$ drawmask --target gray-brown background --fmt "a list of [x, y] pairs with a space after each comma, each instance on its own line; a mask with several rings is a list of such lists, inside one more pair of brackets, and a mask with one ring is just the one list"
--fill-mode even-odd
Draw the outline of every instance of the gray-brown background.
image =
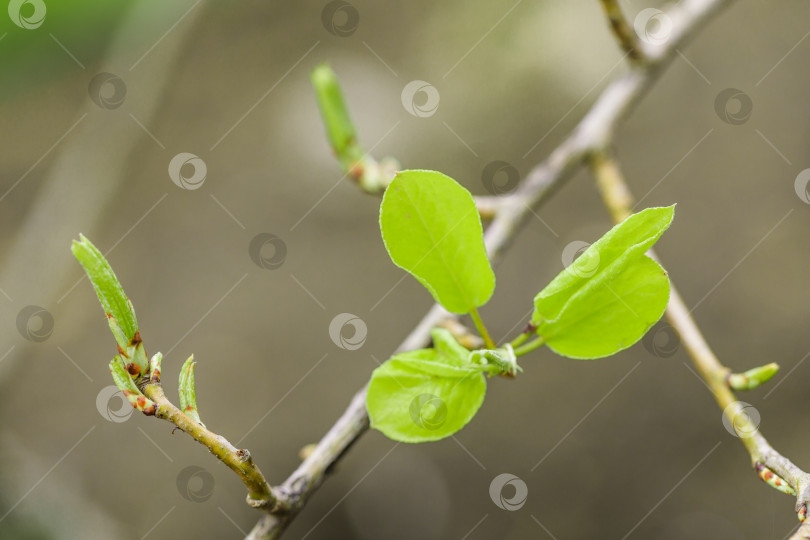
[[[162, 351], [169, 395], [183, 359], [196, 354], [200, 412], [209, 427], [248, 448], [270, 481], [280, 481], [296, 466], [298, 449], [322, 436], [361, 385], [431, 305], [428, 293], [389, 262], [376, 229], [378, 202], [343, 180], [326, 144], [308, 80], [308, 69], [327, 60], [341, 77], [363, 143], [378, 156], [395, 155], [406, 167], [442, 170], [482, 195], [481, 171], [492, 160], [508, 161], [524, 175], [558, 143], [613, 76], [625, 70], [596, 1], [351, 2], [360, 22], [350, 36], [337, 37], [321, 23], [325, 2], [162, 2], [150, 0], [119, 6], [49, 2], [42, 26], [25, 31], [1, 15], [3, 166], [0, 181], [1, 392], [0, 536], [12, 538], [107, 538], [239, 537], [259, 516], [245, 504], [242, 484], [202, 448], [165, 423], [133, 414], [126, 422], [105, 421], [95, 403], [100, 390], [112, 383], [106, 367], [115, 347], [90, 285], [69, 253], [70, 240], [83, 231], [107, 254], [136, 307], [148, 352]], [[622, 538], [642, 520], [629, 538], [783, 538], [795, 524], [792, 499], [767, 487], [752, 474], [745, 449], [722, 426], [720, 413], [681, 349], [663, 359], [640, 344], [612, 358], [587, 363], [563, 359], [544, 349], [521, 360], [526, 372], [514, 381], [491, 380], [485, 407], [453, 441], [397, 447], [376, 431], [363, 436], [292, 526], [289, 538]], [[678, 203], [676, 221], [659, 244], [658, 253], [720, 358], [735, 370], [777, 360], [784, 368], [771, 384], [743, 397], [757, 408], [768, 439], [800, 465], [808, 466], [808, 331], [810, 207], [794, 191], [794, 178], [810, 164], [808, 145], [808, 4], [796, 1], [736, 3], [685, 49], [619, 134], [617, 145], [629, 182], [645, 206]], [[497, 271], [499, 288], [482, 313], [497, 338], [525, 320], [531, 297], [562, 268], [561, 251], [571, 240], [594, 240], [611, 225], [588, 174], [580, 172], [538, 213], [548, 226], [533, 218]], [[515, 474], [529, 486], [528, 502], [518, 512], [501, 511], [488, 496], [491, 479], [503, 472]], [[331, 319], [347, 311], [368, 323], [367, 342], [356, 352], [338, 349], [327, 334]], [[403, 107], [399, 93], [412, 80], [426, 80], [440, 91], [440, 108], [429, 118], [412, 117]], [[183, 191], [168, 178], [168, 162], [179, 152], [196, 153], [208, 167], [204, 185]], [[251, 238], [266, 231], [281, 237], [288, 251], [279, 269], [261, 269], [247, 255]], [[751, 116], [737, 126], [724, 122], [715, 111], [715, 97], [726, 88], [738, 88], [752, 99]], [[93, 102], [87, 87], [101, 71], [118, 75], [128, 90], [121, 106], [107, 110]], [[48, 339], [33, 343], [18, 330], [18, 314], [28, 305], [42, 306], [55, 321]], [[176, 479], [189, 464], [205, 470], [181, 490]], [[650, 5], [635, 1], [623, 3], [631, 17]], [[35, 332], [40, 318], [21, 321]]]

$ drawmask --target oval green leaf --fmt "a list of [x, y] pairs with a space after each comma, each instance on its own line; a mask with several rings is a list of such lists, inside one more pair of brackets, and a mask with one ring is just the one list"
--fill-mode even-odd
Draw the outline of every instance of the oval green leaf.
[[532, 321], [548, 346], [559, 354], [573, 358], [590, 359], [612, 355], [636, 343], [663, 314], [669, 298], [669, 280], [663, 268], [644, 254], [658, 239], [670, 225], [674, 215], [674, 206], [663, 208], [650, 208], [629, 217], [593, 244], [534, 298], [535, 308]]
[[486, 383], [480, 367], [468, 363], [469, 350], [453, 354], [445, 345], [441, 348], [425, 349], [398, 354], [385, 362], [373, 372], [367, 392], [366, 403], [372, 427], [394, 440], [403, 442], [414, 443], [440, 440], [457, 432], [473, 418], [482, 404], [486, 390]]
[[439, 172], [423, 170], [406, 170], [398, 173], [386, 189], [381, 206], [380, 223], [383, 241], [393, 262], [416, 277], [431, 293], [436, 301], [451, 312], [459, 314], [467, 313], [487, 302], [494, 291], [495, 277], [489, 262], [483, 240], [483, 230], [478, 212], [472, 195], [453, 179]]

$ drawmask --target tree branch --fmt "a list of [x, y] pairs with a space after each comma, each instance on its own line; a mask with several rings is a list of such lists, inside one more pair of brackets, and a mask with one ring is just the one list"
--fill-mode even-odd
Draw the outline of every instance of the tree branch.
[[[677, 48], [682, 46], [718, 11], [733, 0], [685, 0], [668, 12], [673, 25], [669, 39], [657, 46], [648, 48], [646, 62], [632, 65], [629, 71], [609, 84], [583, 119], [546, 160], [534, 168], [516, 191], [503, 197], [485, 235], [485, 241], [490, 259], [498, 261], [533, 210], [547, 200], [554, 191], [576, 171], [592, 153], [608, 146], [615, 129], [646, 93], [672, 59]], [[279, 489], [281, 497], [286, 499], [288, 510], [263, 516], [247, 537], [253, 540], [278, 538], [322, 481], [326, 473], [344, 454], [351, 444], [368, 429], [368, 421], [365, 405], [365, 387], [355, 395], [347, 409], [307, 458]], [[412, 350], [428, 345], [430, 330], [444, 319], [454, 316], [435, 304], [397, 350]]]
[[278, 499], [274, 489], [270, 486], [246, 449], [237, 449], [223, 437], [212, 432], [190, 418], [168, 400], [159, 382], [150, 382], [144, 386], [143, 394], [156, 404], [155, 416], [170, 422], [208, 448], [210, 452], [236, 473], [248, 489], [247, 503], [251, 506], [269, 511], [277, 510]]
[[[752, 465], [758, 473], [764, 465], [784, 481], [796, 492], [797, 500], [795, 508], [802, 521], [807, 510], [810, 492], [810, 475], [795, 465], [771, 446], [764, 437], [728, 384], [729, 369], [721, 363], [709, 346], [696, 324], [682, 298], [673, 283], [666, 315], [671, 325], [676, 330], [700, 375], [707, 384], [716, 401], [750, 455]], [[615, 222], [620, 222], [631, 214], [634, 202], [617, 162], [607, 152], [593, 155], [591, 163], [603, 201]], [[779, 479], [769, 480], [761, 475], [762, 480], [778, 482]], [[652, 249], [648, 255], [657, 260]], [[793, 536], [797, 539], [807, 536]]]

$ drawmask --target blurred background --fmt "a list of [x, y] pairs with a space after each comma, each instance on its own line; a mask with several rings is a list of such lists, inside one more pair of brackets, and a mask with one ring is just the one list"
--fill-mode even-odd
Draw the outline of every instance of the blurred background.
[[[199, 410], [207, 426], [250, 451], [270, 482], [280, 482], [297, 466], [299, 449], [323, 436], [376, 366], [388, 356], [432, 304], [429, 294], [388, 261], [377, 227], [378, 199], [360, 193], [340, 172], [327, 144], [307, 76], [310, 68], [326, 60], [340, 76], [362, 142], [378, 157], [396, 156], [406, 168], [440, 169], [480, 195], [515, 171], [524, 176], [558, 144], [612, 78], [626, 69], [596, 1], [236, 2], [191, 1], [61, 2], [13, 0], [0, 23], [2, 173], [0, 182], [0, 393], [0, 538], [239, 538], [260, 516], [244, 503], [245, 490], [237, 478], [197, 444], [165, 423], [135, 414], [115, 395], [107, 365], [116, 349], [95, 295], [69, 250], [70, 241], [83, 232], [108, 256], [136, 309], [148, 353], [165, 353], [163, 373], [172, 400], [180, 364], [195, 353]], [[582, 363], [542, 350], [522, 359], [525, 372], [515, 380], [492, 380], [481, 412], [456, 438], [418, 446], [398, 445], [372, 430], [360, 439], [289, 529], [288, 538], [544, 538], [783, 539], [796, 525], [792, 499], [762, 484], [676, 339], [659, 323], [643, 342], [609, 359]], [[742, 397], [753, 406], [771, 443], [801, 466], [810, 467], [807, 426], [810, 337], [807, 333], [810, 208], [803, 171], [809, 167], [809, 4], [792, 0], [776, 3], [736, 2], [687, 46], [617, 135], [617, 151], [640, 206], [678, 204], [676, 220], [656, 249], [720, 359], [737, 371], [776, 360], [783, 369], [771, 383]], [[497, 270], [499, 287], [482, 313], [495, 337], [507, 337], [526, 324], [532, 296], [563, 268], [562, 252], [573, 241], [592, 241], [612, 226], [587, 171], [580, 172], [531, 220]], [[489, 486], [502, 473], [514, 474], [529, 490], [524, 506], [514, 512], [497, 507]], [[351, 350], [330, 339], [329, 324], [343, 312], [357, 316], [368, 328], [362, 347]], [[622, 7], [654, 37], [666, 26], [643, 9], [666, 7], [658, 2], [625, 2]], [[434, 87], [438, 102], [402, 91], [412, 80]], [[483, 173], [493, 160], [508, 163], [496, 179]]]

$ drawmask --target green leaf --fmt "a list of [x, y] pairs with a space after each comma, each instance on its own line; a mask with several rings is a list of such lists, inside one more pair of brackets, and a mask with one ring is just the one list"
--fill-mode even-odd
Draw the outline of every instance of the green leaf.
[[442, 334], [447, 330], [435, 329], [433, 335], [437, 348], [419, 350], [398, 354], [385, 362], [373, 372], [366, 396], [366, 403], [372, 427], [380, 431], [393, 440], [412, 443], [438, 440], [452, 435], [469, 422], [479, 409], [485, 396], [486, 386], [481, 367], [468, 362], [469, 351], [459, 345], [460, 349], [448, 347], [448, 337]]
[[617, 225], [591, 246], [535, 297], [532, 322], [547, 345], [559, 354], [573, 358], [588, 359], [608, 356], [629, 347], [639, 340], [662, 315], [669, 299], [669, 280], [663, 268], [644, 254], [658, 239], [670, 225], [674, 215], [674, 206], [663, 208], [650, 208], [631, 216]]
[[454, 180], [439, 172], [423, 170], [405, 170], [396, 175], [385, 192], [381, 206], [380, 223], [383, 240], [393, 262], [413, 275], [429, 290], [437, 302], [453, 313], [467, 313], [487, 302], [491, 296], [495, 285], [495, 277], [490, 265], [483, 240], [483, 231], [479, 215], [472, 195]]
[[[121, 285], [107, 261], [97, 248], [85, 236], [81, 235], [79, 241], [73, 240], [71, 251], [84, 268], [91, 281], [106, 314], [115, 320], [109, 323], [120, 346], [121, 331], [129, 343], [138, 331], [138, 324], [134, 310]], [[121, 329], [113, 328], [113, 324]], [[127, 348], [125, 343], [121, 348]], [[142, 367], [146, 370], [146, 364]]]

